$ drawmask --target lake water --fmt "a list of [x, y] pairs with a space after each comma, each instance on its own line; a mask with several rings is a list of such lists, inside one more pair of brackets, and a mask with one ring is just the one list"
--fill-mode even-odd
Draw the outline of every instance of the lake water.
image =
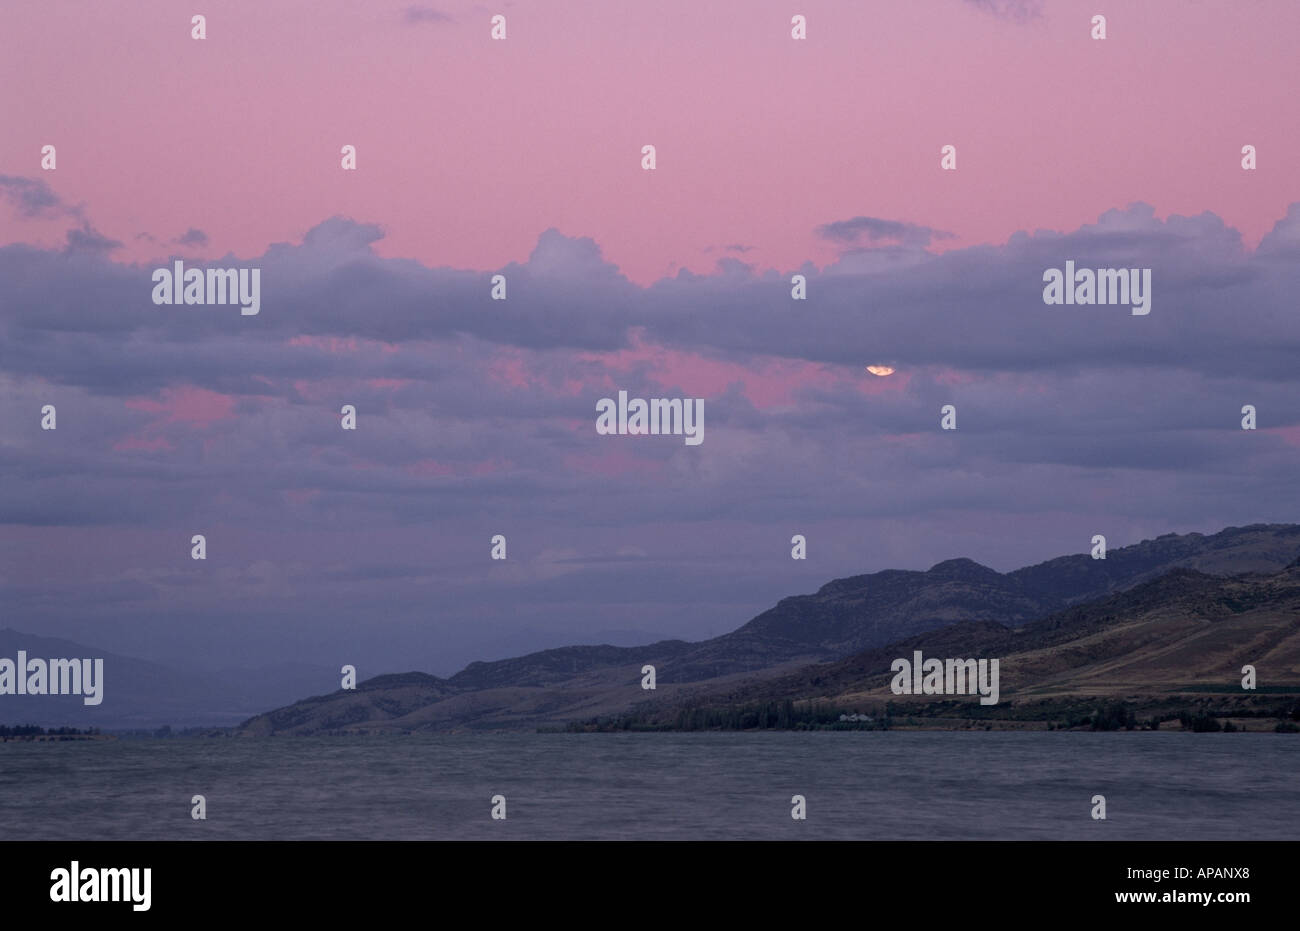
[[[0, 839], [859, 839], [1300, 839], [1300, 736], [1261, 733], [861, 732], [513, 734], [343, 738], [208, 739], [0, 744]], [[206, 796], [207, 821], [190, 819], [192, 795]], [[491, 797], [506, 796], [507, 821], [490, 819]], [[791, 795], [807, 797], [807, 820], [791, 819]], [[1106, 797], [1107, 821], [1091, 819], [1092, 796]]]

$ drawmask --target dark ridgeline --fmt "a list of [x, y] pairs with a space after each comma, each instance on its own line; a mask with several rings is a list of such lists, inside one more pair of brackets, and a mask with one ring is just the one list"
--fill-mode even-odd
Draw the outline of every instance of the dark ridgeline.
[[[668, 727], [719, 717], [711, 726], [747, 726], [751, 713], [760, 726], [836, 723], [847, 696], [886, 686], [891, 659], [921, 648], [929, 657], [1005, 656], [1002, 705], [984, 709], [967, 701], [957, 716], [982, 719], [1031, 714], [1021, 704], [1036, 693], [1043, 703], [1028, 719], [1078, 726], [1081, 705], [1064, 697], [1071, 686], [1101, 695], [1118, 687], [1134, 689], [1239, 687], [1240, 666], [1272, 651], [1270, 686], [1242, 696], [1251, 714], [1287, 714], [1290, 699], [1270, 689], [1300, 685], [1276, 680], [1298, 641], [1295, 618], [1300, 617], [1300, 525], [1252, 525], [1212, 534], [1167, 535], [1092, 558], [1088, 553], [1066, 556], [1004, 574], [967, 559], [949, 559], [924, 572], [890, 570], [832, 581], [813, 594], [784, 599], [734, 632], [702, 642], [664, 641], [642, 647], [583, 646], [559, 648], [494, 662], [475, 662], [448, 679], [417, 673], [376, 677], [348, 690], [317, 696], [250, 719], [239, 728], [242, 734], [372, 733], [430, 730], [559, 727], [587, 721], [604, 726]], [[1094, 666], [1127, 654], [1136, 656], [1124, 676], [1088, 678]], [[1183, 666], [1162, 666], [1142, 650], [1156, 643]], [[638, 688], [644, 664], [656, 666], [658, 689], [652, 693]], [[1233, 637], [1210, 636], [1196, 628], [1226, 620]], [[1145, 640], [1105, 633], [1130, 629], [1144, 631]], [[1152, 716], [1172, 713], [1158, 701], [1148, 708]], [[1103, 645], [1072, 648], [1091, 637]], [[815, 699], [825, 706], [811, 713], [805, 706]], [[923, 714], [912, 704], [898, 713]]]

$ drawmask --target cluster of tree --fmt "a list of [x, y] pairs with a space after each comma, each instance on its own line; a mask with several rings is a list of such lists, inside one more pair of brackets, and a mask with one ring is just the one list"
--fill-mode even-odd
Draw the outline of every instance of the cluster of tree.
[[[789, 699], [736, 705], [681, 708], [672, 720], [647, 712], [570, 723], [564, 730], [576, 732], [589, 731], [810, 730], [887, 730], [898, 724], [911, 726], [921, 722], [915, 717], [903, 717], [904, 712], [919, 712], [923, 715], [957, 711], [957, 703], [945, 702], [924, 706], [887, 703], [883, 715], [870, 718], [817, 702], [797, 703]], [[1233, 732], [1240, 729], [1230, 721], [1219, 720], [1227, 714], [1220, 708], [1218, 717], [1207, 710], [1157, 714], [1140, 720], [1134, 707], [1120, 700], [1094, 707], [1090, 712], [1063, 704], [1049, 705], [1026, 714], [1025, 720], [1047, 720], [1048, 730], [1088, 729], [1093, 731], [1156, 730], [1166, 721], [1179, 721], [1183, 729], [1195, 732]], [[1232, 716], [1262, 716], [1300, 718], [1300, 709], [1233, 709]], [[967, 726], [978, 725], [995, 709], [965, 704], [959, 709], [969, 721]], [[1300, 732], [1300, 727], [1285, 718], [1275, 727], [1278, 732]]]
[[1042, 720], [1046, 717], [1048, 730], [1086, 729], [1097, 731], [1130, 730], [1158, 730], [1163, 722], [1177, 721], [1183, 729], [1199, 733], [1212, 732], [1235, 732], [1242, 729], [1227, 718], [1283, 718], [1274, 728], [1280, 732], [1300, 731], [1291, 721], [1300, 720], [1299, 709], [1286, 706], [1236, 707], [1209, 705], [1203, 708], [1184, 709], [1171, 713], [1157, 714], [1141, 720], [1133, 708], [1124, 702], [1116, 701], [1093, 709], [1091, 713], [1080, 715], [1058, 705], [1045, 707], [1028, 717]]
[[1103, 731], [1145, 729], [1156, 730], [1164, 720], [1178, 720], [1183, 729], [1198, 733], [1213, 732], [1234, 732], [1240, 729], [1230, 721], [1221, 722], [1215, 715], [1184, 710], [1175, 715], [1151, 718], [1141, 722], [1123, 702], [1115, 702], [1099, 708], [1093, 714], [1049, 725], [1049, 729], [1087, 728], [1096, 731]]
[[63, 727], [47, 729], [36, 725], [20, 725], [8, 726], [0, 725], [0, 738], [44, 736], [90, 736], [99, 735], [99, 729], [94, 727], [83, 730], [72, 727]]
[[767, 702], [741, 706], [701, 707], [681, 710], [678, 715], [675, 730], [709, 730], [714, 729], [731, 730], [772, 729], [786, 730], [792, 727], [795, 713], [792, 701]]
[[649, 730], [672, 731], [724, 730], [793, 730], [826, 729], [843, 730], [888, 729], [892, 718], [888, 715], [874, 719], [840, 720], [849, 713], [843, 709], [814, 702], [797, 706], [792, 699], [727, 706], [682, 708], [673, 721], [654, 721], [637, 714], [570, 724], [568, 731], [634, 731]]
[[1126, 704], [1122, 702], [1113, 702], [1097, 709], [1091, 717], [1090, 724], [1091, 729], [1095, 731], [1134, 730], [1138, 723]]
[[1204, 714], [1193, 714], [1185, 712], [1178, 718], [1184, 729], [1199, 733], [1206, 732], [1218, 732], [1224, 730], [1223, 726], [1215, 716]]
[[1048, 721], [1048, 730], [1063, 730], [1084, 728], [1096, 731], [1104, 731], [1146, 729], [1154, 730], [1159, 728], [1162, 718], [1154, 717], [1141, 722], [1131, 708], [1123, 702], [1116, 701], [1097, 707], [1091, 713], [1080, 716], [1067, 716], [1062, 720]]

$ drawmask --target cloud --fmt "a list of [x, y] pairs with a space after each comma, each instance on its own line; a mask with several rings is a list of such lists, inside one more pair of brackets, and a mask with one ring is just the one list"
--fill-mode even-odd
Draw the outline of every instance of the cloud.
[[963, 0], [969, 5], [1000, 18], [1023, 23], [1039, 18], [1043, 15], [1043, 0]]
[[818, 227], [816, 232], [824, 238], [841, 244], [858, 245], [865, 239], [869, 243], [884, 242], [915, 247], [929, 246], [934, 239], [954, 239], [953, 234], [928, 227], [901, 221], [859, 216], [852, 219], [832, 222]]
[[383, 239], [384, 233], [378, 224], [360, 223], [342, 216], [335, 216], [324, 221], [306, 232], [303, 241], [303, 246], [325, 252], [335, 253], [348, 252], [368, 252], [371, 244]]
[[96, 230], [87, 222], [81, 227], [68, 230], [66, 234], [67, 252], [75, 252], [101, 254], [106, 253], [121, 247], [122, 243], [107, 237]]
[[[1161, 217], [1136, 204], [1072, 231], [1022, 231], [1000, 245], [948, 250], [867, 248], [820, 269], [807, 263], [808, 300], [792, 302], [788, 274], [725, 258], [715, 274], [682, 274], [643, 288], [629, 282], [592, 239], [546, 229], [527, 259], [496, 270], [440, 268], [377, 255], [382, 227], [337, 216], [257, 256], [226, 256], [210, 264], [262, 268], [262, 313], [243, 318], [233, 306], [153, 306], [149, 267], [109, 261], [110, 240], [86, 226], [69, 252], [17, 244], [1, 248], [0, 411], [0, 522], [40, 581], [0, 592], [29, 625], [167, 647], [286, 656], [306, 642], [321, 660], [356, 647], [356, 618], [370, 619], [363, 662], [454, 667], [535, 628], [542, 646], [607, 628], [612, 615], [656, 636], [701, 637], [736, 626], [777, 598], [856, 572], [967, 555], [1002, 569], [1079, 549], [1098, 531], [1115, 545], [1160, 533], [1293, 518], [1294, 461], [1300, 449], [1300, 322], [1290, 309], [1300, 285], [1300, 208], [1293, 207], [1253, 252], [1214, 214]], [[625, 389], [634, 397], [704, 397], [705, 444], [691, 449], [673, 437], [605, 437], [594, 433], [594, 401]], [[1134, 318], [1125, 307], [1043, 305], [1042, 271], [1072, 258], [1080, 267], [1152, 267], [1152, 314]], [[909, 223], [867, 220], [844, 235], [907, 238]], [[806, 533], [817, 549], [811, 566], [787, 565], [790, 534]], [[187, 542], [192, 532], [208, 533], [208, 566], [190, 565]], [[509, 536], [510, 562], [492, 566], [486, 544], [497, 531]], [[103, 604], [95, 593], [134, 578], [137, 596]], [[215, 571], [274, 563], [237, 584]], [[168, 620], [199, 606], [187, 632], [169, 633]], [[1256, 405], [1260, 430], [1240, 430], [1240, 407]], [[57, 405], [58, 431], [39, 430], [42, 405]], [[958, 430], [939, 430], [941, 406], [956, 405]], [[357, 407], [358, 430], [340, 430], [341, 405]], [[508, 300], [492, 301], [490, 277], [506, 275]], [[898, 370], [885, 380], [862, 369], [883, 359]], [[422, 654], [434, 628], [440, 647]]]
[[79, 221], [79, 227], [67, 230], [65, 235], [66, 243], [65, 254], [79, 253], [104, 254], [121, 247], [122, 243], [106, 236], [94, 229], [85, 212], [83, 205], [67, 205], [43, 179], [0, 175], [0, 195], [11, 204], [22, 217], [30, 219], [46, 219], [73, 218]]
[[408, 6], [404, 12], [404, 21], [408, 24], [443, 23], [453, 23], [456, 21], [449, 15], [432, 7], [418, 6]]
[[14, 206], [20, 215], [27, 218], [55, 218], [61, 216], [82, 217], [82, 208], [66, 205], [43, 179], [0, 175], [0, 194]]
[[[1212, 214], [1158, 219], [1149, 205], [1132, 205], [1069, 233], [1016, 233], [1005, 244], [929, 253], [925, 249], [883, 246], [848, 252], [824, 270], [806, 265], [810, 299], [792, 306], [786, 274], [724, 257], [713, 275], [680, 274], [643, 288], [628, 281], [591, 239], [544, 230], [527, 260], [491, 272], [429, 267], [409, 259], [382, 259], [373, 249], [383, 236], [381, 227], [336, 216], [307, 231], [301, 244], [281, 243], [241, 262], [262, 268], [263, 309], [254, 326], [233, 327], [226, 308], [156, 309], [149, 301], [151, 268], [113, 263], [66, 266], [57, 253], [19, 245], [0, 249], [0, 273], [8, 283], [7, 338], [29, 350], [10, 361], [15, 370], [145, 391], [182, 377], [214, 390], [247, 391], [260, 368], [313, 378], [334, 367], [344, 377], [370, 370], [378, 378], [410, 378], [408, 356], [375, 348], [339, 355], [304, 345], [285, 356], [269, 342], [303, 338], [359, 340], [362, 346], [416, 346], [464, 337], [522, 350], [627, 351], [638, 338], [679, 352], [708, 353], [737, 362], [764, 356], [854, 369], [884, 358], [901, 371], [930, 365], [982, 372], [1052, 372], [1063, 366], [1103, 370], [1141, 364], [1147, 368], [1222, 372], [1224, 358], [1261, 376], [1294, 382], [1300, 375], [1289, 359], [1300, 346], [1300, 325], [1278, 302], [1300, 288], [1294, 257], [1300, 243], [1300, 209], [1292, 208], [1253, 252], [1243, 249], [1240, 235]], [[1152, 268], [1152, 313], [1137, 319], [1124, 307], [1053, 307], [1042, 304], [1043, 270], [1063, 267], [1067, 259], [1082, 267]], [[924, 239], [934, 231], [911, 224], [860, 217], [823, 226], [831, 238]], [[118, 244], [87, 225], [68, 233], [68, 250], [91, 255], [112, 251]], [[114, 363], [118, 339], [142, 356], [125, 370]], [[492, 301], [490, 278], [498, 272], [507, 279], [508, 300]], [[1223, 312], [1223, 307], [1250, 308], [1248, 320]], [[211, 263], [221, 268], [240, 261], [229, 256]]]
[[[851, 252], [824, 270], [807, 269], [809, 301], [791, 305], [787, 273], [721, 280], [688, 275], [651, 286], [643, 318], [651, 339], [675, 347], [703, 347], [734, 356], [771, 354], [849, 367], [887, 357], [901, 369], [934, 364], [981, 372], [1052, 371], [1064, 366], [1106, 369], [1140, 364], [1150, 370], [1181, 368], [1197, 371], [1223, 371], [1225, 358], [1260, 375], [1292, 381], [1299, 375], [1285, 359], [1300, 348], [1300, 321], [1277, 306], [1282, 294], [1300, 292], [1300, 269], [1276, 258], [1293, 248], [1300, 212], [1292, 210], [1252, 253], [1243, 249], [1240, 234], [1212, 214], [1158, 220], [1148, 205], [1106, 212], [1098, 221], [1067, 234], [1045, 231], [1015, 234], [1002, 246], [979, 246], [936, 255], [920, 250]], [[1127, 307], [1048, 307], [1042, 301], [1044, 269], [1063, 267], [1068, 259], [1080, 267], [1152, 268], [1154, 294], [1150, 316], [1133, 318]], [[1252, 308], [1247, 323], [1223, 311], [1225, 307]]]
[[175, 244], [186, 246], [196, 246], [201, 247], [209, 244], [209, 237], [205, 232], [197, 228], [191, 227], [183, 234], [171, 241]]

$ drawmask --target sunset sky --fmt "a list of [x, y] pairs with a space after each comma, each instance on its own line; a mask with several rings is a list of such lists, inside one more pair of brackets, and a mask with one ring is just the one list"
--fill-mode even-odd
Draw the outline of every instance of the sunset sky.
[[[1300, 437], [1300, 100], [1296, 2], [678, 2], [368, 3], [349, 2], [54, 2], [0, 6], [0, 625], [164, 661], [357, 663], [362, 675], [416, 668], [447, 675], [467, 663], [568, 643], [700, 639], [733, 629], [776, 601], [842, 576], [968, 556], [1001, 571], [1087, 548], [1095, 532], [1115, 547], [1164, 533], [1296, 520]], [[246, 318], [231, 306], [154, 306], [150, 273], [172, 262], [262, 268], [261, 313]], [[1120, 306], [1044, 306], [1042, 272], [1071, 258], [1080, 266], [1153, 269], [1152, 313], [1139, 318]], [[704, 398], [705, 441], [595, 434], [595, 402], [624, 389], [634, 396]], [[357, 405], [358, 431], [339, 429], [340, 405]], [[808, 301], [790, 300], [791, 274], [808, 276]], [[509, 560], [488, 559], [494, 533], [508, 536]], [[793, 533], [808, 536], [808, 561], [789, 559]], [[507, 275], [508, 300], [489, 300], [489, 278]], [[938, 429], [943, 404], [957, 405], [958, 430]], [[207, 535], [208, 560], [189, 559], [193, 533]], [[507, 16], [508, 40], [489, 39], [492, 14]], [[57, 406], [58, 430], [40, 430], [41, 405]], [[358, 171], [340, 170], [342, 145], [356, 145]], [[1259, 430], [1240, 429], [1242, 405], [1257, 406]], [[790, 39], [793, 14], [807, 16], [808, 40]], [[939, 169], [944, 144], [957, 146], [957, 171]], [[1107, 15], [1107, 39], [1089, 38], [1093, 14]], [[191, 39], [191, 14], [206, 15], [207, 39]], [[45, 144], [57, 146], [57, 170], [40, 170]], [[1258, 170], [1241, 169], [1244, 144], [1258, 149]], [[644, 144], [657, 146], [657, 169], [641, 170]]]

